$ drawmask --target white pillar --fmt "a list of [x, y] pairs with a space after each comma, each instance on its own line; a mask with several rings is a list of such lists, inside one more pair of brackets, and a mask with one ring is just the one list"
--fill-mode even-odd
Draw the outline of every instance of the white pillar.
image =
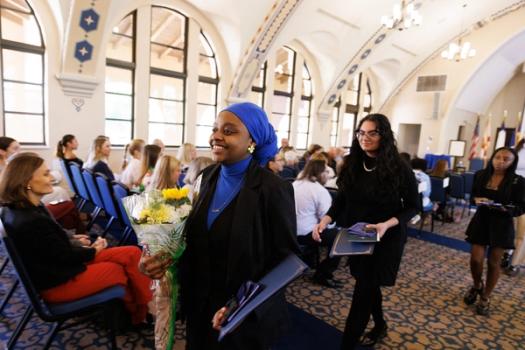
[[139, 30], [139, 28], [151, 28], [151, 6], [142, 6], [137, 9], [137, 14], [135, 19], [137, 22], [136, 38], [135, 47], [140, 48], [135, 56], [134, 112], [134, 138], [141, 138], [148, 141], [149, 127], [148, 123], [149, 117], [150, 74], [150, 30]]
[[185, 125], [184, 142], [195, 143], [196, 137], [196, 124], [197, 104], [198, 86], [199, 64], [199, 38], [201, 29], [198, 23], [192, 18], [188, 18], [188, 33], [187, 38], [188, 42], [187, 55], [187, 69], [186, 88], [185, 119]]

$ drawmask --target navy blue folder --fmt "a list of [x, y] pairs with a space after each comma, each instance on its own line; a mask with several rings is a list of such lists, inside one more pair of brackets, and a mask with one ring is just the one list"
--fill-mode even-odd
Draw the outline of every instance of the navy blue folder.
[[374, 242], [356, 242], [355, 239], [348, 229], [344, 228], [339, 231], [339, 232], [335, 239], [330, 252], [330, 257], [338, 256], [355, 255], [368, 255], [372, 254], [374, 250], [375, 244]]
[[307, 269], [307, 265], [299, 258], [295, 254], [291, 254], [279, 264], [259, 281], [258, 283], [263, 285], [264, 287], [253, 299], [244, 305], [230, 321], [222, 326], [220, 332], [218, 340], [221, 341], [225, 336], [233, 331], [248, 317], [250, 313], [276, 293], [302, 274]]

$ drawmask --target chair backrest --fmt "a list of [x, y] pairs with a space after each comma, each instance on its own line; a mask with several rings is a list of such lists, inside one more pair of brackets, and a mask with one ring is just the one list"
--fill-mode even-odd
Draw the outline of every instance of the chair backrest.
[[466, 194], [470, 194], [472, 191], [473, 184], [474, 178], [474, 173], [472, 172], [466, 172], [462, 174], [462, 175], [464, 179], [465, 187], [465, 192]]
[[82, 176], [86, 185], [86, 187], [88, 191], [93, 203], [98, 207], [100, 208], [104, 208], [104, 204], [100, 195], [98, 188], [96, 184], [94, 175], [92, 171], [88, 169], [84, 168], [82, 170]]
[[123, 184], [118, 182], [113, 182], [113, 190], [114, 196], [118, 205], [118, 208], [120, 211], [122, 219], [123, 222], [126, 226], [131, 227], [131, 222], [130, 224], [129, 218], [124, 207], [122, 203], [122, 198], [126, 197], [130, 195], [129, 192], [128, 188]]
[[474, 172], [483, 169], [484, 161], [483, 159], [479, 158], [472, 158], [474, 159], [470, 160], [469, 167], [469, 171]]
[[434, 177], [430, 177], [431, 181], [431, 192], [430, 197], [431, 201], [436, 202], [438, 202], [442, 203], [446, 201], [446, 195], [445, 190], [443, 186], [443, 180], [442, 178]]
[[79, 196], [83, 199], [88, 200], [86, 201], [91, 201], [91, 197], [87, 188], [85, 184], [84, 179], [82, 175], [82, 170], [79, 165], [73, 162], [70, 162], [69, 167], [71, 171], [72, 177], [72, 179], [78, 191]]
[[113, 190], [110, 183], [109, 179], [105, 175], [100, 173], [96, 173], [95, 176], [96, 182], [103, 204], [103, 208], [106, 212], [108, 214], [119, 219], [120, 221], [121, 217], [120, 212], [117, 208], [113, 194]]
[[14, 243], [5, 230], [2, 222], [0, 219], [0, 234], [5, 247], [5, 249], [11, 261], [20, 282], [36, 313], [45, 321], [53, 321], [53, 316], [40, 296], [32, 282], [21, 258], [19, 255]]
[[451, 197], [464, 199], [465, 195], [465, 191], [464, 180], [462, 176], [454, 174], [450, 174], [450, 188], [449, 193]]
[[62, 172], [70, 189], [78, 196], [80, 196], [76, 187], [74, 183], [73, 183], [71, 171], [70, 169], [67, 161], [59, 157], [59, 161], [61, 166]]

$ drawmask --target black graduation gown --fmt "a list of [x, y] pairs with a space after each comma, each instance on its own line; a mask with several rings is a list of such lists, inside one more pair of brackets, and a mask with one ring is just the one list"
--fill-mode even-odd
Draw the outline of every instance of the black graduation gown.
[[351, 189], [345, 191], [339, 190], [335, 199], [327, 214], [336, 221], [338, 226], [345, 227], [351, 226], [357, 222], [367, 222], [373, 224], [386, 221], [394, 216], [399, 220], [399, 224], [389, 229], [376, 245], [372, 255], [351, 256], [349, 260], [351, 272], [356, 279], [363, 278], [377, 285], [390, 286], [394, 285], [399, 268], [403, 251], [407, 238], [407, 222], [417, 213], [419, 206], [419, 198], [416, 180], [412, 170], [402, 163], [404, 183], [400, 186], [400, 196], [396, 198], [388, 198], [370, 194], [370, 188], [378, 188], [380, 180], [377, 176], [376, 171], [367, 172], [361, 167], [351, 170], [357, 173], [356, 183], [352, 184]]
[[[237, 196], [219, 216], [212, 226], [211, 231], [219, 229], [222, 239], [214, 242], [211, 238], [211, 232], [205, 227], [209, 204], [218, 178], [220, 165], [212, 166], [204, 170], [199, 195], [186, 224], [186, 233], [187, 247], [180, 264], [181, 292], [181, 303], [188, 320], [188, 350], [203, 349], [204, 343], [199, 340], [207, 337], [199, 327], [194, 327], [195, 323], [204, 322], [210, 323], [209, 315], [218, 305], [223, 306], [237, 291], [241, 284], [247, 280], [257, 281], [269, 271], [291, 252], [298, 252], [296, 236], [295, 206], [292, 186], [267, 170], [260, 167], [253, 160], [247, 170], [244, 184]], [[268, 348], [271, 344], [288, 326], [287, 309], [283, 293], [278, 293], [255, 311], [231, 336], [227, 336], [222, 344], [212, 346], [218, 349], [247, 349]], [[213, 248], [223, 245], [223, 256]], [[228, 232], [223, 228], [227, 225], [231, 226]], [[204, 315], [205, 319], [198, 320], [199, 315]]]

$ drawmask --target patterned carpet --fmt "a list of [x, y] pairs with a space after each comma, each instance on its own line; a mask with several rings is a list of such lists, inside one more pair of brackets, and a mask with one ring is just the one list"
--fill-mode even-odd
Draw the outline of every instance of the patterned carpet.
[[[445, 246], [427, 241], [424, 234], [419, 238], [409, 238], [396, 287], [383, 288], [385, 316], [389, 327], [388, 336], [375, 349], [525, 349], [525, 276], [523, 272], [515, 278], [503, 275], [494, 292], [491, 303], [491, 315], [487, 317], [477, 316], [474, 309], [463, 304], [462, 295], [471, 283], [468, 263], [469, 257], [468, 253], [449, 247], [463, 240], [466, 226], [470, 218], [465, 215], [461, 223], [436, 223], [434, 232], [447, 237], [452, 244]], [[292, 317], [295, 327], [289, 335], [273, 349], [318, 349], [323, 339], [330, 339], [332, 345], [339, 342], [333, 339], [341, 335], [349, 309], [354, 282], [343, 259], [335, 277], [345, 282], [345, 288], [337, 290], [329, 289], [312, 284], [307, 274], [291, 284], [287, 291], [287, 300], [298, 309], [292, 309]], [[95, 326], [86, 328], [80, 326], [59, 333], [51, 349], [108, 349], [106, 333]], [[21, 291], [17, 291], [0, 317], [0, 344], [4, 344], [14, 328], [25, 307], [26, 300]], [[41, 349], [50, 327], [34, 318], [18, 342], [18, 349]], [[118, 335], [119, 349], [154, 349], [152, 331], [144, 330]], [[0, 278], [0, 300], [11, 278], [4, 272]], [[179, 327], [177, 349], [183, 349], [184, 345], [182, 327]]]

